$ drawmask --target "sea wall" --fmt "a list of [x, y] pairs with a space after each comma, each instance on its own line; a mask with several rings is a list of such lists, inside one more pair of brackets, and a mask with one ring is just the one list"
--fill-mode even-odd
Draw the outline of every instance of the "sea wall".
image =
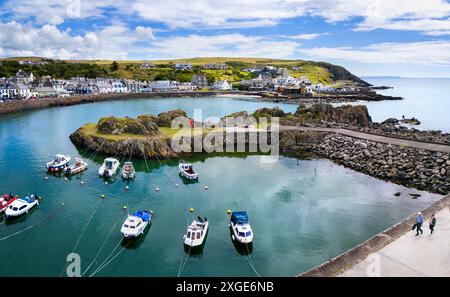
[[291, 131], [280, 134], [280, 151], [295, 154], [299, 156], [317, 156], [329, 159], [336, 163], [374, 177], [409, 187], [444, 195], [450, 193], [450, 154], [380, 143], [351, 137], [329, 132], [301, 131]]
[[67, 97], [49, 98], [34, 100], [17, 100], [0, 103], [0, 114], [4, 114], [52, 107], [67, 106], [87, 103], [107, 101], [118, 100], [143, 98], [144, 99], [180, 97], [207, 97], [216, 95], [231, 94], [237, 94], [239, 93], [227, 91], [225, 92], [215, 91], [208, 92], [200, 91], [194, 92], [175, 92], [153, 93], [130, 93], [108, 94], [103, 94], [91, 96], [75, 96]]

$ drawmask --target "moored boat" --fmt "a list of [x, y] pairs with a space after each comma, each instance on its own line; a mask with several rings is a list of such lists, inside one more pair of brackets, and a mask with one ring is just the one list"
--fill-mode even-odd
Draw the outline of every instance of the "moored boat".
[[197, 248], [202, 247], [205, 241], [207, 235], [209, 224], [209, 223], [206, 217], [204, 218], [198, 217], [197, 221], [195, 218], [187, 228], [187, 232], [186, 233], [183, 237], [184, 243], [185, 246], [194, 249], [192, 248]]
[[245, 244], [250, 244], [253, 240], [253, 232], [249, 223], [248, 215], [246, 211], [241, 211], [237, 212], [232, 212], [229, 226], [232, 231], [232, 239], [240, 243]]
[[47, 171], [55, 172], [59, 172], [63, 171], [67, 166], [68, 168], [71, 158], [70, 156], [61, 154], [57, 154], [52, 161], [47, 162], [46, 165]]
[[98, 172], [100, 176], [107, 177], [111, 177], [116, 174], [117, 171], [119, 167], [120, 163], [117, 159], [113, 158], [106, 158], [100, 168]]
[[76, 161], [75, 164], [69, 166], [64, 169], [65, 174], [72, 175], [78, 174], [79, 173], [87, 169], [88, 165], [86, 162], [79, 158], [75, 158]]
[[12, 203], [16, 200], [18, 196], [15, 196], [10, 193], [11, 194], [5, 194], [1, 196], [0, 197], [0, 213], [1, 213]]
[[133, 179], [135, 176], [135, 169], [132, 163], [133, 162], [125, 162], [122, 168], [122, 177], [125, 179]]
[[178, 167], [181, 174], [188, 179], [189, 179], [193, 180], [198, 179], [198, 175], [193, 169], [193, 165], [189, 163], [180, 163]]
[[27, 213], [35, 206], [39, 204], [39, 201], [40, 197], [36, 195], [32, 194], [30, 196], [22, 197], [15, 200], [6, 208], [5, 213], [6, 217], [17, 217], [23, 214]]
[[121, 231], [124, 237], [128, 238], [133, 237], [137, 237], [142, 234], [151, 221], [152, 217], [152, 211], [143, 210], [137, 211], [131, 215], [129, 215], [122, 226]]

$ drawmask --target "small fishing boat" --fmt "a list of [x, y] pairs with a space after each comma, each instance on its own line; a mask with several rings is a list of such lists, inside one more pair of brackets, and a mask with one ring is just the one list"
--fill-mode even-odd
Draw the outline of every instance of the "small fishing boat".
[[133, 179], [135, 176], [135, 169], [132, 163], [133, 162], [125, 162], [122, 168], [122, 177], [125, 179]]
[[245, 244], [250, 244], [253, 240], [253, 233], [251, 227], [249, 223], [248, 215], [246, 211], [241, 211], [237, 212], [232, 212], [229, 226], [232, 231], [232, 239], [240, 243]]
[[187, 177], [185, 178], [193, 180], [198, 179], [198, 175], [193, 169], [193, 165], [189, 163], [180, 163], [179, 166], [179, 170], [182, 176]]
[[39, 199], [41, 198], [36, 195], [31, 194], [30, 196], [29, 196], [18, 198], [11, 203], [5, 211], [6, 218], [7, 217], [17, 217], [25, 213], [28, 213], [30, 209], [39, 204]]
[[62, 171], [67, 167], [68, 167], [71, 159], [71, 157], [66, 155], [61, 154], [57, 154], [52, 161], [47, 162], [46, 165], [47, 171], [55, 172], [59, 172]]
[[152, 213], [151, 211], [141, 210], [142, 211], [137, 211], [131, 215], [129, 215], [122, 226], [121, 231], [124, 237], [128, 238], [133, 237], [137, 237], [143, 233], [145, 229], [151, 221], [152, 217]]
[[184, 244], [186, 246], [190, 248], [197, 248], [203, 246], [208, 231], [209, 223], [206, 218], [202, 218], [199, 216], [197, 220], [194, 219], [188, 227], [187, 229], [187, 233], [183, 236]]
[[5, 194], [1, 196], [0, 197], [0, 213], [1, 213], [13, 202], [17, 199], [17, 196], [15, 196], [10, 193], [11, 194]]
[[78, 174], [79, 173], [87, 169], [88, 168], [88, 164], [86, 162], [79, 158], [75, 158], [75, 164], [69, 166], [64, 169], [65, 174], [72, 175]]
[[119, 167], [120, 163], [117, 159], [113, 158], [106, 158], [100, 168], [98, 172], [100, 176], [107, 177], [111, 177], [116, 174], [117, 171]]

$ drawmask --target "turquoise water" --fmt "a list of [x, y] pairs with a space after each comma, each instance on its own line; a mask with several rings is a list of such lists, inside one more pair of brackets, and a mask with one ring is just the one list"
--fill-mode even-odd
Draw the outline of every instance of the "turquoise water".
[[[119, 179], [106, 185], [96, 174], [104, 156], [92, 156], [89, 152], [82, 155], [89, 164], [88, 171], [70, 180], [51, 176], [45, 180], [44, 163], [57, 153], [66, 153], [76, 157], [79, 153], [67, 136], [81, 125], [107, 115], [134, 116], [144, 113], [154, 113], [179, 108], [191, 114], [195, 108], [202, 108], [204, 116], [221, 116], [240, 110], [252, 111], [263, 106], [276, 106], [272, 104], [225, 98], [186, 99], [182, 98], [106, 102], [42, 110], [0, 117], [0, 169], [4, 173], [0, 183], [0, 192], [24, 194], [35, 193], [43, 196], [41, 204], [29, 214], [11, 223], [6, 223], [0, 217], [0, 276], [59, 276], [63, 270], [66, 257], [73, 249], [96, 204], [100, 203], [75, 252], [80, 253], [82, 270], [88, 266], [111, 230], [111, 235], [98, 259], [100, 264], [116, 246], [121, 253], [103, 270], [99, 272], [98, 276], [178, 276], [181, 261], [187, 258], [181, 241], [189, 218], [188, 208], [194, 207], [196, 215], [208, 216], [210, 230], [203, 253], [189, 257], [181, 276], [255, 276], [254, 272], [241, 248], [234, 246], [229, 235], [227, 210], [248, 210], [255, 235], [251, 258], [258, 273], [264, 276], [287, 276], [294, 275], [320, 264], [354, 246], [436, 200], [438, 196], [425, 193], [415, 201], [408, 195], [412, 190], [372, 178], [334, 164], [327, 160], [300, 161], [290, 157], [281, 157], [277, 163], [262, 164], [259, 156], [200, 156], [190, 159], [201, 177], [198, 184], [184, 184], [177, 173], [176, 160], [149, 161], [148, 168], [144, 161], [134, 160], [138, 173], [134, 182], [126, 183]], [[141, 239], [128, 244], [121, 242], [120, 226], [126, 216], [124, 205], [131, 211], [151, 208], [155, 213], [151, 227]], [[278, 105], [286, 111], [295, 111], [296, 105]], [[392, 196], [397, 190], [403, 193], [400, 197]], [[12, 237], [4, 237], [23, 231]], [[24, 229], [38, 223], [34, 228]], [[107, 197], [100, 199], [102, 193]]]
[[416, 129], [427, 130], [440, 130], [446, 132], [450, 132], [450, 79], [446, 78], [439, 79], [407, 78], [390, 78], [388, 79], [368, 79], [369, 82], [375, 85], [385, 85], [394, 87], [393, 89], [378, 91], [378, 93], [395, 96], [400, 96], [405, 99], [401, 101], [386, 101], [365, 103], [368, 107], [369, 112], [374, 121], [380, 122], [390, 117], [400, 118], [404, 115], [409, 118], [412, 117], [418, 118], [422, 123]]

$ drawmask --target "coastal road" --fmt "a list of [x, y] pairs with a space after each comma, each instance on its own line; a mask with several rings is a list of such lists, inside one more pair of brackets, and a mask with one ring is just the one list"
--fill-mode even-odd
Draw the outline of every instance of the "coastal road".
[[356, 138], [382, 143], [390, 144], [394, 145], [426, 150], [445, 153], [450, 153], [450, 145], [439, 144], [423, 142], [412, 140], [401, 139], [361, 132], [339, 128], [315, 128], [311, 127], [291, 126], [280, 126], [280, 132], [292, 130], [297, 131], [305, 131], [328, 132], [335, 133]]

